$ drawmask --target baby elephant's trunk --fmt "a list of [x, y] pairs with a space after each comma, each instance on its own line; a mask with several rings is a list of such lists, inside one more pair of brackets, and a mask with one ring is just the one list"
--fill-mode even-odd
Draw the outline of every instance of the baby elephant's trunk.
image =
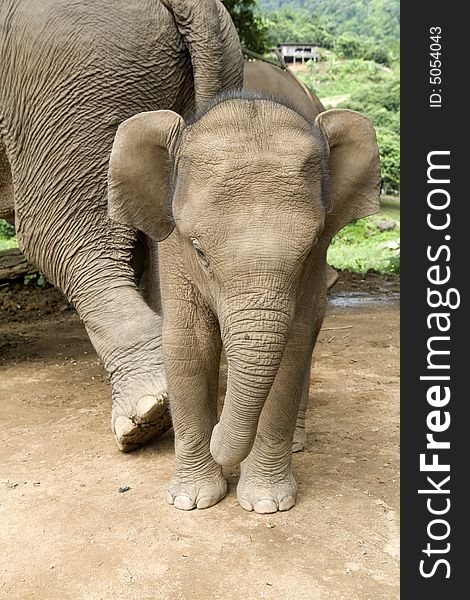
[[288, 310], [247, 310], [231, 315], [222, 324], [222, 333], [228, 364], [227, 392], [220, 421], [213, 430], [210, 447], [212, 456], [219, 465], [228, 466], [242, 462], [248, 455], [254, 443], [260, 416], [264, 405], [273, 384], [282, 359], [292, 318]]

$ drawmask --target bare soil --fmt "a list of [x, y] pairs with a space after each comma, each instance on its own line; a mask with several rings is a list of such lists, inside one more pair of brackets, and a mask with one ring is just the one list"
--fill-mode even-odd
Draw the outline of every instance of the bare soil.
[[166, 504], [165, 493], [174, 465], [172, 431], [142, 450], [124, 455], [117, 450], [110, 431], [110, 386], [78, 317], [56, 289], [37, 290], [11, 285], [0, 288], [0, 598], [24, 600], [223, 600], [364, 600], [398, 600], [399, 508], [398, 399], [398, 280], [374, 275], [364, 277], [342, 274], [330, 294], [328, 311], [315, 353], [307, 424], [308, 447], [292, 457], [299, 488], [297, 505], [289, 512], [265, 515], [243, 512], [236, 499], [237, 470], [228, 470], [229, 494], [219, 505], [203, 511], [181, 512]]

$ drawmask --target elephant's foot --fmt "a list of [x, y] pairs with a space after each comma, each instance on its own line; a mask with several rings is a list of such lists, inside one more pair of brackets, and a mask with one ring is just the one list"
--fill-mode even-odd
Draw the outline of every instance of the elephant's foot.
[[112, 427], [116, 442], [120, 450], [124, 452], [129, 452], [138, 448], [144, 444], [160, 436], [171, 428], [171, 418], [168, 403], [168, 397], [166, 393], [162, 393], [158, 397], [146, 396], [140, 399], [136, 404], [136, 409], [130, 415], [122, 413], [119, 407], [113, 408], [112, 417]]
[[273, 513], [279, 511], [286, 511], [293, 507], [296, 501], [297, 486], [290, 465], [283, 474], [275, 477], [263, 476], [257, 475], [251, 467], [243, 463], [241, 469], [241, 474], [237, 489], [237, 497], [242, 508], [248, 511], [254, 511], [261, 514]]
[[176, 474], [168, 489], [167, 496], [168, 503], [173, 505], [180, 510], [190, 510], [194, 508], [203, 509], [210, 507], [214, 505], [224, 498], [227, 492], [227, 483], [223, 476], [220, 467], [213, 474], [200, 477], [194, 475], [190, 476], [185, 476], [181, 474]]
[[301, 425], [297, 424], [295, 430], [293, 440], [292, 448], [292, 452], [295, 453], [303, 450], [306, 446], [306, 432], [305, 425]]
[[135, 381], [130, 382], [126, 385], [121, 381], [113, 381], [112, 429], [119, 449], [124, 452], [129, 452], [158, 437], [170, 429], [172, 424], [169, 408], [168, 394], [166, 390], [166, 384], [163, 378], [157, 378], [148, 376], [139, 376], [140, 383]]

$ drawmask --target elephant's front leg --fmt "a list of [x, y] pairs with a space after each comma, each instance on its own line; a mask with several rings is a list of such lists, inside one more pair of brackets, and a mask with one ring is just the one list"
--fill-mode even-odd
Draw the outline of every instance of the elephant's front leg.
[[169, 312], [164, 321], [163, 340], [165, 367], [169, 384], [171, 411], [175, 435], [176, 471], [168, 490], [168, 502], [179, 509], [186, 510], [207, 508], [215, 504], [227, 494], [227, 485], [220, 466], [216, 464], [209, 451], [210, 437], [216, 421], [218, 374], [221, 346], [220, 336], [216, 320], [206, 308], [200, 306], [192, 291], [187, 286], [183, 294], [167, 295], [165, 302], [169, 307]]

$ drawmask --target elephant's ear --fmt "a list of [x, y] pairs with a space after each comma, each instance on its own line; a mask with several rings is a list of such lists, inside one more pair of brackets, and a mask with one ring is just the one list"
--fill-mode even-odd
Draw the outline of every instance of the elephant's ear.
[[180, 131], [183, 125], [183, 120], [177, 113], [167, 110], [140, 113], [125, 121], [119, 126], [114, 141], [110, 158], [108, 174], [108, 212], [111, 219], [122, 224], [130, 226], [143, 232], [156, 241], [162, 241], [174, 230], [168, 214], [168, 200], [170, 184], [170, 157], [174, 151]]
[[378, 212], [381, 180], [379, 153], [374, 129], [369, 119], [354, 111], [335, 109], [320, 113], [315, 121], [326, 139], [329, 149], [329, 182], [330, 208], [325, 221], [324, 236], [330, 240], [341, 229], [352, 221]]

